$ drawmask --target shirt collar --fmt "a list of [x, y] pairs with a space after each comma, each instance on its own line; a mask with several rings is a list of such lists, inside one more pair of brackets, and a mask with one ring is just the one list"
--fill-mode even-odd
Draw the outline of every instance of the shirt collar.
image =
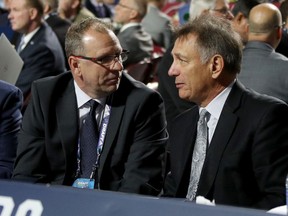
[[[84, 91], [83, 92], [74, 80], [74, 82], [75, 90], [77, 102], [78, 109], [80, 108], [90, 100], [92, 99], [91, 97], [87, 95]], [[106, 97], [98, 99], [93, 99], [96, 101], [104, 107], [106, 102]]]
[[23, 38], [25, 46], [26, 46], [26, 45], [36, 33], [40, 28], [40, 26], [38, 27], [34, 30], [31, 32], [25, 35], [22, 36], [25, 38]]
[[[225, 103], [227, 99], [229, 94], [231, 91], [232, 87], [236, 81], [235, 79], [231, 84], [227, 87], [211, 101], [205, 108], [211, 115], [212, 116], [218, 119], [219, 119]], [[201, 111], [201, 108], [200, 107], [199, 112]]]
[[122, 32], [128, 28], [131, 27], [135, 26], [139, 26], [142, 24], [138, 23], [132, 22], [134, 23], [130, 23], [124, 24], [120, 30], [120, 32]]

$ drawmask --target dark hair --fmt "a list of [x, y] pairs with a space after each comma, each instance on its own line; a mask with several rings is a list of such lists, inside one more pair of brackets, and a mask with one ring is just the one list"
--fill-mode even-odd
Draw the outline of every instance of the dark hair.
[[282, 2], [279, 8], [280, 11], [282, 16], [282, 19], [285, 23], [288, 17], [288, 0], [286, 0]]
[[111, 25], [97, 18], [88, 18], [81, 21], [82, 22], [72, 24], [68, 30], [66, 35], [65, 42], [65, 48], [66, 56], [68, 57], [72, 55], [80, 55], [84, 50], [84, 48], [82, 42], [83, 35], [89, 30], [91, 29], [101, 33], [107, 33], [113, 29]]
[[231, 26], [230, 22], [226, 19], [218, 17], [208, 14], [203, 14], [191, 21], [180, 27], [175, 31], [176, 39], [183, 39], [188, 38], [191, 34], [196, 36], [196, 48], [199, 53], [202, 63], [208, 62], [213, 56], [217, 54], [221, 55], [224, 61], [224, 69], [229, 72], [234, 73], [240, 72], [240, 68], [242, 57], [242, 43], [239, 34], [234, 31]]
[[260, 0], [238, 0], [234, 5], [233, 9], [232, 10], [233, 15], [236, 16], [240, 11], [247, 19], [249, 16], [250, 10], [255, 6], [263, 2], [263, 0], [260, 3]]

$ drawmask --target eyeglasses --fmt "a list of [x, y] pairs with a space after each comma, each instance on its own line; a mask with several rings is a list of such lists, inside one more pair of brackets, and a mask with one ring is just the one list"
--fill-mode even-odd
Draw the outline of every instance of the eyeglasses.
[[80, 56], [72, 55], [77, 58], [82, 59], [88, 60], [99, 65], [102, 65], [109, 66], [113, 63], [117, 61], [121, 62], [121, 63], [127, 60], [128, 58], [129, 51], [127, 50], [123, 50], [120, 54], [104, 56], [104, 57], [97, 58], [82, 56]]
[[117, 5], [127, 9], [133, 10], [137, 10], [133, 8], [122, 4], [120, 3], [119, 3], [115, 6], [117, 6]]
[[232, 12], [228, 9], [226, 8], [223, 8], [219, 9], [212, 9], [210, 10], [218, 12], [224, 15], [226, 15]]

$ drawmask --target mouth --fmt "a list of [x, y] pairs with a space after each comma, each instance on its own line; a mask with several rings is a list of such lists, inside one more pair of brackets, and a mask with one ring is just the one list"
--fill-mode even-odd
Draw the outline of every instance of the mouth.
[[106, 81], [107, 84], [110, 85], [114, 85], [119, 83], [119, 81], [120, 77], [113, 77], [115, 78], [111, 78]]
[[179, 89], [184, 86], [184, 83], [175, 83], [176, 88]]

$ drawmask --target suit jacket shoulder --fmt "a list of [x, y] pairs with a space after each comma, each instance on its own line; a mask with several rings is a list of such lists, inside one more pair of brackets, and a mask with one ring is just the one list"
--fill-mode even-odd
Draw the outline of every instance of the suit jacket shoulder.
[[14, 161], [16, 156], [16, 152], [18, 144], [17, 136], [20, 129], [20, 126], [22, 121], [22, 117], [21, 110], [23, 99], [21, 91], [18, 88], [3, 81], [0, 81], [0, 132], [0, 179], [7, 179], [11, 178], [13, 167]]

